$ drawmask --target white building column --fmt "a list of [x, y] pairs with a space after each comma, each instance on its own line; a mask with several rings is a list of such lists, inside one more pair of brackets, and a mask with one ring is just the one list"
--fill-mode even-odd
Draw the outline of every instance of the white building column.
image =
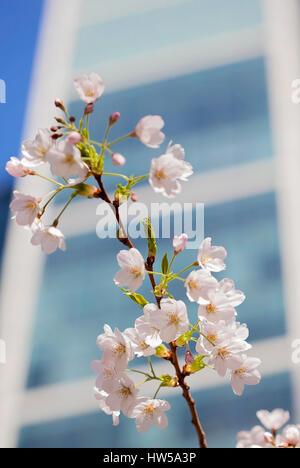
[[[44, 257], [39, 248], [31, 247], [29, 233], [11, 221], [8, 227], [7, 238], [4, 250], [0, 295], [0, 321], [1, 339], [6, 340], [6, 365], [0, 365], [0, 448], [6, 448], [15, 447], [17, 443], [22, 403], [27, 377], [31, 351], [34, 313], [38, 296], [43, 273]], [[25, 121], [24, 138], [33, 138], [38, 128], [49, 127], [54, 124], [53, 118], [55, 113], [54, 101], [56, 97], [68, 97], [68, 88], [72, 87], [72, 83], [68, 83], [75, 33], [78, 22], [81, 0], [46, 0], [40, 28], [37, 50], [27, 108], [27, 113]], [[22, 192], [37, 195], [47, 193], [49, 187], [46, 182], [34, 177], [27, 177], [17, 181], [16, 189]]]
[[[300, 106], [292, 103], [292, 82], [300, 76], [300, 0], [264, 0], [266, 28], [266, 46], [269, 93], [273, 131], [274, 151], [277, 156], [276, 161], [276, 179], [278, 198], [278, 207], [281, 242], [281, 253], [284, 282], [287, 325], [291, 349], [290, 356], [292, 356], [292, 343], [294, 339], [300, 339]], [[294, 418], [298, 421], [300, 417], [300, 366], [295, 364], [292, 368], [295, 413]]]

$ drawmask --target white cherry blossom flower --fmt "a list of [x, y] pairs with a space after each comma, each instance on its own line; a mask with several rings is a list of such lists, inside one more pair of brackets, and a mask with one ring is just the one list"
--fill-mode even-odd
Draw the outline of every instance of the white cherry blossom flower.
[[12, 176], [15, 177], [24, 177], [28, 174], [28, 170], [24, 165], [21, 160], [15, 157], [11, 157], [9, 161], [6, 164], [5, 170]]
[[202, 334], [199, 338], [196, 345], [196, 350], [199, 355], [204, 355], [211, 352], [215, 346], [217, 346], [223, 342], [227, 339], [233, 337], [235, 332], [232, 327], [228, 326], [225, 321], [221, 321], [217, 323], [211, 322], [205, 319], [203, 319], [200, 324], [200, 329]]
[[102, 411], [107, 415], [112, 415], [113, 421], [113, 426], [117, 426], [119, 425], [119, 421], [120, 411], [112, 411], [108, 406], [106, 403], [106, 398], [107, 400], [108, 394], [104, 391], [100, 391], [99, 389], [95, 388], [94, 390], [95, 394], [95, 398], [99, 401], [99, 406]]
[[42, 251], [47, 254], [52, 254], [58, 249], [65, 251], [66, 247], [65, 238], [62, 232], [57, 228], [53, 226], [44, 226], [41, 221], [36, 221], [32, 226], [32, 231], [33, 235], [31, 239], [31, 242], [33, 246], [41, 245]]
[[246, 324], [241, 324], [238, 322], [233, 322], [228, 324], [227, 323], [228, 330], [231, 330], [232, 332], [232, 336], [236, 339], [241, 341], [245, 341], [248, 339], [249, 335], [249, 330]]
[[102, 95], [105, 89], [105, 86], [101, 78], [98, 74], [94, 72], [88, 75], [84, 74], [74, 80], [74, 86], [81, 100], [88, 104], [96, 102]]
[[251, 431], [242, 431], [238, 433], [237, 437], [238, 443], [236, 447], [236, 448], [240, 449], [261, 448], [266, 448], [267, 445], [264, 438], [265, 430], [263, 427], [259, 426], [255, 426]]
[[45, 162], [48, 151], [53, 147], [55, 143], [51, 137], [51, 132], [47, 129], [39, 129], [36, 136], [34, 140], [27, 140], [23, 142], [21, 150], [24, 157], [22, 161], [26, 166], [31, 167], [37, 166]]
[[236, 307], [243, 303], [245, 299], [245, 296], [243, 292], [235, 289], [235, 285], [233, 281], [227, 278], [221, 280], [218, 287], [218, 290], [226, 296], [230, 304], [234, 307]]
[[87, 176], [89, 170], [87, 165], [82, 161], [80, 151], [77, 147], [66, 140], [65, 140], [58, 143], [56, 147], [54, 147], [48, 151], [46, 158], [49, 163], [50, 163], [52, 172], [55, 176], [68, 178], [74, 176], [76, 173], [81, 179]]
[[15, 219], [17, 223], [22, 226], [31, 226], [35, 220], [37, 216], [42, 212], [39, 205], [39, 200], [32, 196], [23, 194], [17, 191], [13, 191], [14, 198], [10, 205], [10, 209], [17, 214], [12, 218]]
[[118, 328], [115, 328], [114, 333], [108, 325], [104, 325], [104, 334], [99, 335], [97, 339], [97, 343], [100, 349], [104, 352], [103, 357], [103, 362], [105, 365], [110, 364], [114, 365], [118, 372], [125, 370], [129, 361], [131, 361], [134, 357], [134, 351], [132, 345], [130, 341], [125, 334], [120, 332]]
[[261, 380], [261, 375], [257, 369], [261, 364], [261, 360], [257, 358], [253, 358], [243, 355], [239, 357], [241, 362], [236, 364], [236, 368], [232, 370], [231, 375], [231, 383], [233, 391], [236, 395], [241, 396], [244, 391], [245, 385], [253, 386], [259, 384]]
[[145, 277], [145, 265], [143, 257], [137, 249], [132, 248], [129, 250], [121, 250], [117, 256], [117, 260], [119, 265], [121, 269], [115, 276], [114, 281], [117, 286], [122, 287], [128, 287], [131, 293], [133, 293], [140, 288], [142, 284]]
[[156, 193], [160, 193], [169, 198], [173, 198], [181, 192], [181, 186], [180, 181], [188, 181], [188, 179], [193, 173], [193, 169], [190, 163], [188, 163], [183, 160], [176, 158], [172, 153], [168, 153], [156, 158], [152, 159], [151, 163], [149, 179], [150, 184]]
[[209, 237], [204, 239], [200, 246], [198, 253], [198, 262], [201, 267], [207, 270], [214, 272], [219, 272], [225, 269], [226, 265], [224, 264], [224, 260], [227, 255], [227, 253], [224, 247], [216, 246], [211, 246], [211, 240], [213, 240]]
[[277, 431], [288, 422], [290, 418], [290, 413], [287, 411], [282, 410], [284, 409], [276, 409], [271, 412], [264, 410], [259, 411], [257, 412], [257, 416], [259, 420], [265, 427], [271, 431]]
[[180, 160], [184, 160], [185, 156], [185, 151], [183, 147], [179, 144], [177, 144], [173, 145], [172, 141], [170, 141], [166, 151], [166, 155], [167, 154], [171, 153], [174, 157]]
[[114, 391], [107, 396], [106, 403], [111, 411], [122, 411], [126, 417], [132, 417], [132, 413], [137, 403], [137, 396], [139, 392], [135, 387], [134, 383], [127, 375], [123, 375], [119, 380]]
[[169, 343], [176, 340], [181, 335], [188, 331], [189, 325], [189, 321], [186, 307], [183, 301], [177, 301], [173, 299], [162, 299], [160, 305], [160, 309], [156, 308], [156, 312], [152, 312], [151, 318], [151, 322], [153, 326], [157, 327], [160, 331], [160, 336], [163, 342]]
[[281, 447], [291, 447], [300, 448], [300, 426], [292, 425], [288, 425], [284, 430], [282, 434], [276, 441], [277, 445]]
[[142, 336], [144, 339], [146, 344], [153, 348], [156, 348], [162, 344], [162, 340], [160, 336], [160, 331], [158, 327], [153, 326], [151, 319], [153, 313], [156, 313], [158, 309], [157, 305], [153, 304], [148, 304], [144, 306], [143, 312], [144, 310], [144, 315], [138, 318], [135, 323], [135, 328], [141, 337]]
[[212, 322], [217, 322], [221, 320], [224, 320], [228, 322], [232, 322], [236, 316], [236, 312], [234, 308], [230, 303], [226, 296], [220, 292], [216, 290], [210, 290], [207, 292], [208, 304], [200, 305], [198, 311], [198, 315], [200, 319], [203, 317]]
[[90, 364], [92, 369], [98, 376], [96, 383], [96, 388], [103, 390], [108, 393], [112, 392], [115, 388], [117, 384], [117, 379], [119, 378], [119, 374], [116, 370], [115, 366], [111, 363], [106, 363], [103, 361], [94, 361]]
[[200, 270], [195, 270], [190, 273], [187, 278], [185, 282], [185, 286], [187, 290], [187, 296], [191, 302], [196, 302], [200, 304], [209, 304], [209, 299], [208, 292], [217, 288], [218, 283], [216, 279], [211, 275], [209, 271], [198, 269]]
[[135, 129], [135, 132], [137, 136], [143, 144], [151, 148], [158, 148], [165, 138], [165, 135], [160, 131], [164, 126], [164, 122], [161, 116], [148, 115], [142, 118], [138, 123]]
[[196, 346], [196, 350], [200, 356], [201, 355], [209, 354], [213, 351], [215, 347], [221, 347], [224, 342], [233, 341], [246, 341], [249, 336], [249, 332], [248, 328], [246, 324], [242, 324], [235, 322], [229, 324], [224, 321], [221, 321], [216, 323], [210, 322], [203, 318], [200, 323], [200, 329], [202, 334], [198, 340]]
[[168, 419], [165, 413], [167, 411], [171, 408], [168, 402], [163, 400], [151, 399], [144, 399], [133, 409], [132, 417], [136, 419], [136, 425], [137, 431], [143, 434], [148, 432], [154, 424], [158, 429], [163, 430], [167, 428], [168, 424]]
[[131, 342], [134, 349], [135, 354], [139, 357], [143, 357], [141, 356], [148, 357], [154, 355], [156, 352], [155, 348], [151, 347], [146, 341], [146, 336], [144, 336], [137, 331], [137, 329], [133, 328], [129, 328], [124, 332]]
[[209, 361], [209, 365], [212, 365], [220, 376], [221, 377], [225, 377], [227, 370], [232, 370], [237, 368], [240, 364], [240, 353], [250, 350], [252, 346], [246, 342], [241, 340], [229, 338], [224, 341], [213, 348]]
[[174, 252], [177, 254], [181, 252], [185, 249], [188, 238], [187, 234], [184, 233], [179, 236], [175, 236], [173, 240], [173, 244]]

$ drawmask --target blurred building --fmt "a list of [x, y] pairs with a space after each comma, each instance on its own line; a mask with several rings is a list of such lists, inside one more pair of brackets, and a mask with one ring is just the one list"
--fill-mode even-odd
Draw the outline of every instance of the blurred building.
[[[54, 112], [53, 101], [56, 96], [64, 98], [75, 116], [81, 114], [82, 106], [72, 88], [72, 77], [91, 71], [99, 72], [107, 85], [106, 94], [97, 105], [92, 120], [92, 137], [101, 139], [108, 114], [119, 110], [122, 117], [115, 132], [127, 134], [144, 114], [161, 114], [165, 120], [167, 136], [184, 146], [195, 171], [193, 183], [184, 187], [184, 200], [205, 202], [205, 233], [228, 250], [227, 275], [247, 294], [247, 300], [239, 309], [239, 321], [248, 323], [254, 347], [251, 354], [262, 359], [263, 381], [258, 387], [247, 388], [242, 398], [235, 397], [228, 383], [209, 372], [193, 378], [193, 391], [210, 447], [234, 447], [236, 432], [256, 424], [256, 410], [283, 407], [300, 419], [299, 396], [299, 368], [291, 362], [293, 339], [300, 338], [300, 302], [297, 242], [299, 238], [299, 107], [291, 103], [291, 81], [300, 76], [299, 23], [298, 2], [293, 0], [152, 0], [118, 0], [108, 3], [103, 0], [46, 1], [40, 23], [40, 31], [23, 135], [32, 137], [36, 128], [50, 126]], [[95, 233], [97, 203], [78, 200], [66, 214], [61, 227], [67, 237], [67, 252], [46, 257], [28, 244], [28, 234], [9, 224], [3, 258], [0, 337], [7, 343], [7, 364], [1, 367], [0, 435], [2, 445], [25, 447], [195, 447], [196, 440], [185, 403], [177, 391], [167, 395], [172, 407], [169, 429], [163, 433], [153, 429], [145, 437], [137, 434], [134, 423], [122, 418], [119, 428], [112, 428], [110, 418], [99, 412], [92, 392], [94, 379], [89, 363], [101, 355], [94, 342], [104, 323], [124, 329], [134, 322], [136, 311], [114, 286], [112, 280], [117, 268], [114, 258], [120, 248], [114, 240], [99, 240]], [[140, 175], [156, 153], [130, 140], [119, 148], [127, 157], [126, 172]], [[0, 214], [5, 219], [9, 194], [8, 188], [3, 195]], [[29, 192], [33, 181], [25, 179], [19, 182], [18, 189]], [[149, 191], [146, 185], [137, 193], [149, 200]], [[161, 246], [168, 250], [170, 243], [162, 239]], [[36, 193], [45, 186], [36, 182]], [[183, 288], [175, 292], [184, 297]]]

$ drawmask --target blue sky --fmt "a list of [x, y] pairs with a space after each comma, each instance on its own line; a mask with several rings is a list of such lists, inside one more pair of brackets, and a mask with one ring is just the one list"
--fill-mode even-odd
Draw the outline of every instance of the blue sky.
[[33, 61], [41, 15], [43, 7], [43, 0], [9, 0], [11, 1], [0, 1], [0, 41], [1, 45], [0, 62], [0, 79], [4, 80], [6, 84], [6, 104], [0, 104], [0, 121], [1, 135], [0, 158], [0, 193], [7, 190], [10, 186], [11, 182], [11, 177], [7, 175], [4, 169], [6, 160], [11, 156], [19, 154], [19, 150], [24, 121], [24, 117], [26, 106]]

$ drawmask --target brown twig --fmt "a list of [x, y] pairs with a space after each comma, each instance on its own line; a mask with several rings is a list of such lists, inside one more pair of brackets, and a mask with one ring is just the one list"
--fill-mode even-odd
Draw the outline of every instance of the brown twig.
[[158, 306], [160, 309], [160, 304], [162, 297], [155, 294], [157, 284], [156, 286], [156, 283], [155, 278], [153, 272], [153, 266], [155, 261], [155, 257], [148, 257], [146, 262], [145, 263], [145, 267], [148, 273], [149, 278], [153, 289], [153, 293], [155, 297]]
[[101, 199], [107, 203], [109, 204], [109, 205], [112, 209], [115, 215], [118, 224], [120, 228], [118, 239], [120, 242], [130, 249], [134, 247], [123, 225], [122, 221], [120, 217], [119, 208], [120, 206], [118, 201], [117, 200], [111, 201], [107, 193], [102, 180], [102, 175], [97, 174], [93, 174], [98, 184], [100, 189], [100, 193], [97, 194], [96, 197]]
[[[185, 381], [185, 376], [180, 367], [177, 351], [177, 346], [173, 343], [169, 344], [172, 353], [172, 357], [170, 361], [174, 366], [178, 380], [178, 384], [182, 388], [184, 397], [189, 407], [192, 418], [192, 422], [197, 432], [200, 448], [208, 448], [204, 431], [201, 425], [197, 411], [195, 400], [191, 397], [190, 388]], [[129, 249], [134, 247], [123, 225], [119, 211], [119, 202], [115, 200], [114, 202], [111, 201], [106, 191], [102, 180], [102, 176], [97, 174], [93, 174], [100, 188], [100, 193], [96, 196], [110, 205], [116, 217], [117, 222], [122, 232], [122, 237], [118, 235], [118, 240]], [[156, 295], [155, 292], [157, 286], [153, 272], [153, 266], [155, 261], [155, 257], [148, 257], [145, 265], [153, 290], [154, 295], [159, 309], [162, 297]]]
[[176, 345], [174, 343], [170, 343], [170, 348], [172, 352], [172, 362], [174, 366], [178, 380], [179, 385], [182, 389], [183, 393], [183, 396], [187, 402], [189, 407], [192, 418], [192, 423], [196, 430], [198, 436], [199, 444], [200, 448], [208, 448], [206, 440], [205, 433], [201, 425], [197, 411], [195, 401], [192, 397], [190, 391], [190, 387], [185, 381], [185, 376], [180, 367], [178, 358], [177, 349]]

